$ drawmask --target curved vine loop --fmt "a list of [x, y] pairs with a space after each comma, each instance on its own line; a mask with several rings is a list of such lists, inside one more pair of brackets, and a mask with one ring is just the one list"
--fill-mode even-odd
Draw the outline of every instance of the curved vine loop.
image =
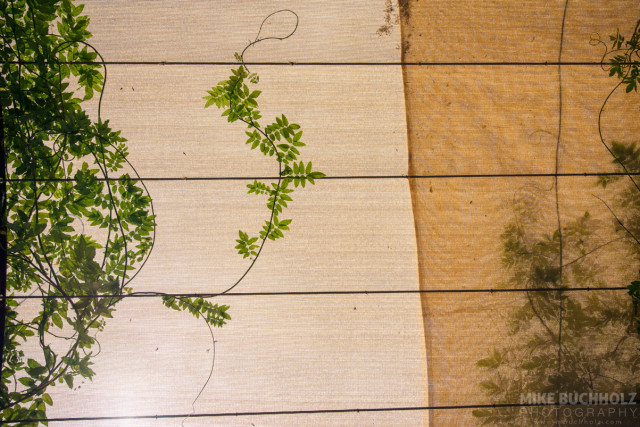
[[[298, 124], [289, 122], [286, 116], [277, 117], [275, 122], [263, 128], [258, 121], [262, 117], [258, 109], [257, 99], [262, 92], [258, 90], [250, 91], [246, 81], [256, 85], [259, 81], [258, 73], [249, 73], [244, 57], [247, 49], [265, 40], [286, 40], [296, 32], [299, 24], [299, 16], [288, 8], [271, 13], [263, 20], [256, 36], [243, 50], [241, 54], [234, 54], [240, 65], [237, 70], [232, 69], [232, 74], [228, 80], [223, 80], [207, 92], [205, 108], [215, 104], [219, 108], [224, 110], [222, 114], [231, 123], [237, 121], [244, 123], [249, 130], [245, 132], [248, 137], [246, 142], [252, 150], [258, 148], [266, 156], [275, 157], [278, 167], [278, 179], [271, 186], [257, 180], [247, 186], [249, 193], [268, 196], [269, 217], [259, 234], [261, 243], [257, 245], [258, 237], [251, 237], [240, 229], [236, 247], [239, 254], [251, 260], [250, 264], [236, 281], [223, 291], [205, 296], [209, 298], [226, 294], [239, 285], [253, 267], [261, 253], [267, 239], [274, 240], [284, 237], [283, 231], [289, 230], [290, 219], [280, 220], [278, 216], [292, 199], [290, 194], [294, 191], [287, 186], [293, 182], [295, 187], [308, 183], [315, 184], [315, 179], [325, 177], [322, 172], [314, 171], [311, 163], [297, 162], [300, 153], [298, 149], [306, 145], [301, 139], [302, 133]], [[268, 18], [280, 13], [289, 13], [295, 16], [296, 22], [291, 32], [284, 36], [259, 37]]]
[[[236, 249], [243, 258], [250, 258], [251, 262], [237, 280], [221, 292], [201, 296], [195, 300], [187, 297], [164, 296], [163, 300], [166, 305], [177, 310], [191, 309], [195, 306], [206, 313], [218, 305], [212, 305], [204, 298], [212, 298], [226, 294], [238, 286], [250, 272], [257, 261], [268, 239], [275, 240], [284, 237], [284, 231], [289, 230], [290, 219], [280, 219], [279, 216], [292, 200], [290, 184], [305, 186], [307, 182], [314, 184], [316, 179], [326, 176], [321, 172], [313, 170], [312, 162], [305, 163], [297, 159], [300, 154], [299, 148], [304, 147], [305, 143], [301, 141], [302, 133], [298, 124], [290, 122], [284, 114], [269, 125], [262, 127], [258, 121], [262, 117], [258, 108], [257, 99], [262, 92], [259, 90], [250, 91], [245, 81], [255, 85], [259, 80], [258, 73], [250, 73], [244, 59], [244, 55], [249, 48], [265, 40], [286, 40], [296, 32], [299, 22], [299, 17], [295, 12], [285, 9], [269, 14], [262, 22], [255, 38], [239, 53], [234, 54], [240, 64], [238, 69], [232, 69], [232, 73], [228, 80], [223, 80], [207, 92], [205, 108], [215, 104], [220, 109], [224, 109], [222, 116], [227, 118], [229, 123], [240, 121], [248, 127], [246, 144], [253, 150], [259, 147], [264, 156], [274, 157], [278, 165], [278, 176], [276, 182], [269, 184], [256, 180], [247, 186], [249, 194], [266, 195], [269, 218], [257, 236], [252, 236], [239, 229]], [[262, 30], [268, 19], [279, 13], [292, 13], [297, 20], [291, 32], [284, 36], [260, 37]], [[195, 404], [211, 379], [215, 362], [215, 341], [214, 353], [208, 378], [192, 403], [192, 414], [195, 410]]]
[[[297, 30], [299, 23], [299, 16], [294, 11], [287, 9], [283, 9], [272, 13], [265, 17], [260, 25], [258, 32], [254, 40], [249, 42], [249, 43], [242, 51], [238, 56], [237, 52], [235, 55], [237, 60], [241, 63], [248, 72], [248, 68], [244, 60], [244, 55], [247, 50], [251, 47], [263, 41], [268, 40], [277, 40], [281, 41], [290, 38]], [[294, 27], [291, 32], [284, 36], [271, 36], [260, 38], [261, 33], [264, 25], [271, 17], [282, 13], [290, 13], [295, 17], [296, 21]]]

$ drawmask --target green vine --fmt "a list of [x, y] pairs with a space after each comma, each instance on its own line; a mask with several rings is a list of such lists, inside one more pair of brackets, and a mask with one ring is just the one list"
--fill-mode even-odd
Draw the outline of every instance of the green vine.
[[[155, 237], [155, 217], [148, 191], [127, 159], [126, 140], [101, 119], [102, 91], [107, 75], [102, 69], [102, 58], [89, 43], [88, 18], [82, 15], [83, 6], [74, 6], [71, 1], [15, 1], [0, 1], [2, 35], [0, 100], [2, 109], [3, 145], [3, 181], [6, 185], [3, 201], [2, 234], [7, 246], [1, 249], [6, 260], [6, 287], [3, 291], [3, 313], [2, 379], [0, 387], [0, 409], [4, 421], [46, 418], [46, 406], [54, 403], [45, 390], [58, 382], [73, 387], [75, 377], [93, 378], [92, 359], [97, 353], [95, 334], [104, 328], [106, 318], [111, 317], [121, 294], [131, 292], [129, 285], [150, 254]], [[97, 121], [92, 120], [80, 105], [92, 98], [96, 92], [100, 93]], [[38, 340], [41, 353], [26, 355], [21, 346], [31, 338]], [[41, 307], [34, 318], [25, 314], [33, 301]], [[136, 177], [122, 172], [128, 166]], [[76, 78], [75, 90], [68, 80]], [[57, 34], [50, 32], [55, 22]]]
[[611, 45], [609, 46], [597, 36], [592, 38], [591, 44], [597, 45], [604, 44], [605, 52], [601, 61], [604, 69], [608, 71], [610, 78], [614, 76], [620, 80], [619, 86], [626, 86], [625, 90], [626, 94], [633, 91], [637, 92], [638, 86], [640, 82], [640, 65], [639, 61], [640, 41], [640, 19], [636, 24], [631, 36], [628, 40], [620, 34], [619, 28], [615, 35], [609, 35]]
[[[298, 15], [294, 12], [286, 9], [277, 11], [267, 16], [262, 22], [256, 38], [245, 47], [241, 54], [235, 52], [235, 57], [241, 65], [236, 69], [232, 69], [229, 79], [221, 81], [204, 95], [205, 108], [215, 105], [219, 109], [223, 109], [222, 117], [226, 117], [229, 123], [240, 121], [248, 127], [245, 133], [247, 137], [246, 143], [252, 151], [258, 148], [264, 156], [273, 157], [278, 165], [277, 182], [269, 184], [256, 180], [247, 186], [249, 194], [268, 196], [266, 206], [269, 211], [269, 218], [257, 234], [252, 236], [239, 229], [236, 249], [243, 258], [249, 258], [251, 263], [238, 280], [222, 292], [193, 299], [188, 297], [163, 296], [163, 303], [174, 310], [188, 310], [197, 316], [200, 312], [210, 325], [222, 326], [209, 321], [221, 317], [228, 320], [227, 306], [219, 306], [210, 303], [204, 299], [224, 295], [240, 284], [255, 264], [262, 251], [267, 239], [274, 240], [284, 237], [284, 232], [289, 230], [292, 219], [280, 219], [279, 216], [292, 200], [291, 194], [294, 190], [289, 185], [305, 187], [306, 183], [315, 184], [315, 179], [325, 177], [324, 173], [313, 170], [312, 162], [305, 163], [297, 158], [300, 154], [299, 149], [305, 146], [299, 124], [291, 123], [284, 114], [276, 118], [274, 122], [262, 128], [258, 121], [263, 117], [258, 109], [257, 97], [261, 94], [261, 90], [250, 90], [246, 82], [255, 85], [260, 81], [257, 73], [250, 73], [244, 61], [244, 54], [251, 47], [265, 40], [285, 40], [294, 34], [298, 26]], [[262, 28], [269, 18], [279, 13], [292, 13], [296, 19], [296, 25], [290, 33], [282, 37], [261, 37]], [[209, 376], [192, 404], [192, 408], [211, 378], [215, 361], [215, 340], [214, 342], [214, 355]]]
[[[223, 326], [230, 318], [227, 305], [213, 304], [206, 299], [229, 292], [243, 280], [258, 258], [266, 240], [282, 239], [292, 220], [279, 218], [294, 188], [325, 176], [297, 159], [302, 142], [300, 127], [282, 115], [264, 129], [258, 124], [257, 91], [247, 93], [246, 79], [256, 85], [257, 74], [249, 75], [244, 63], [225, 81], [213, 88], [209, 95], [227, 104], [228, 121], [245, 121], [251, 146], [276, 159], [280, 168], [277, 183], [254, 182], [248, 185], [249, 193], [266, 195], [270, 218], [254, 238], [240, 230], [236, 248], [241, 255], [253, 261], [241, 277], [224, 292], [196, 298], [152, 292], [133, 292], [130, 284], [146, 262], [154, 246], [156, 218], [147, 188], [129, 161], [126, 140], [101, 117], [101, 102], [108, 73], [103, 58], [89, 43], [89, 18], [70, 0], [1, 0], [0, 32], [2, 36], [0, 90], [3, 171], [2, 220], [0, 224], [0, 253], [6, 260], [6, 287], [3, 291], [3, 332], [0, 391], [0, 410], [3, 421], [21, 421], [21, 425], [36, 425], [46, 419], [46, 407], [53, 404], [46, 388], [62, 383], [73, 389], [75, 377], [93, 378], [92, 360], [100, 351], [95, 335], [104, 328], [117, 303], [127, 295], [159, 295], [168, 308], [189, 312], [205, 321], [213, 337], [211, 326]], [[83, 102], [91, 100], [99, 92], [97, 119], [93, 119], [83, 110]], [[22, 345], [37, 340], [41, 355], [26, 354]], [[27, 308], [39, 303], [38, 313], [31, 317]], [[258, 37], [251, 45], [273, 37]]]
[[[237, 70], [232, 70], [232, 75], [207, 92], [210, 94], [204, 97], [206, 101], [205, 108], [214, 104], [220, 109], [224, 109], [222, 116], [226, 116], [229, 122], [240, 121], [247, 125], [248, 131], [245, 131], [247, 138], [246, 143], [252, 150], [259, 148], [263, 155], [274, 157], [279, 167], [277, 182], [269, 184], [256, 180], [247, 186], [249, 194], [268, 195], [267, 205], [271, 215], [259, 233], [259, 238], [264, 242], [267, 238], [274, 240], [284, 237], [283, 231], [289, 230], [290, 219], [279, 219], [279, 216], [292, 200], [293, 189], [288, 186], [293, 182], [294, 187], [305, 186], [307, 182], [315, 185], [315, 180], [325, 176], [322, 172], [314, 171], [311, 162], [298, 161], [299, 150], [306, 145], [301, 139], [303, 132], [298, 124], [289, 122], [284, 114], [276, 118], [274, 122], [262, 128], [258, 121], [262, 117], [258, 107], [257, 99], [261, 92], [257, 90], [251, 91], [245, 82], [257, 83], [258, 77], [256, 73], [249, 74], [245, 66], [241, 65]], [[239, 254], [252, 259], [258, 256], [262, 246], [257, 244], [258, 237], [252, 237], [240, 230], [236, 248]], [[237, 58], [242, 61], [240, 55], [236, 53]]]
[[[247, 186], [249, 194], [264, 195], [268, 197], [266, 205], [269, 210], [269, 218], [257, 234], [252, 236], [239, 229], [236, 249], [243, 258], [250, 258], [251, 263], [237, 281], [220, 293], [204, 296], [208, 298], [226, 294], [236, 287], [246, 276], [255, 264], [265, 244], [267, 239], [274, 240], [284, 237], [284, 232], [289, 230], [292, 219], [280, 219], [279, 216], [292, 200], [291, 194], [294, 190], [289, 186], [293, 182], [294, 187], [305, 186], [307, 182], [315, 185], [315, 179], [322, 178], [326, 174], [312, 170], [312, 161], [306, 164], [302, 161], [296, 162], [301, 152], [297, 149], [307, 145], [301, 141], [302, 131], [299, 124], [290, 123], [284, 113], [271, 124], [262, 128], [258, 121], [262, 117], [258, 107], [257, 97], [261, 94], [260, 90], [250, 90], [246, 82], [255, 85], [259, 82], [258, 73], [249, 73], [243, 58], [247, 49], [264, 40], [284, 40], [294, 34], [298, 25], [298, 15], [289, 10], [280, 10], [269, 15], [263, 20], [256, 38], [245, 47], [241, 54], [235, 53], [235, 58], [242, 64], [236, 69], [232, 69], [229, 79], [221, 81], [211, 89], [207, 91], [208, 95], [204, 96], [205, 108], [215, 105], [218, 109], [223, 109], [222, 117], [227, 117], [228, 123], [239, 121], [245, 124], [249, 130], [245, 131], [247, 138], [246, 143], [252, 151], [259, 147], [263, 155], [274, 158], [278, 165], [278, 173], [277, 182], [269, 184], [256, 180]], [[296, 23], [292, 32], [283, 37], [261, 37], [260, 34], [266, 21], [277, 13], [292, 13], [296, 18]], [[170, 308], [181, 310], [196, 306], [215, 317], [221, 308], [215, 305], [209, 306], [202, 298], [194, 299], [186, 297], [181, 297], [182, 305], [172, 296], [163, 296], [163, 302]]]

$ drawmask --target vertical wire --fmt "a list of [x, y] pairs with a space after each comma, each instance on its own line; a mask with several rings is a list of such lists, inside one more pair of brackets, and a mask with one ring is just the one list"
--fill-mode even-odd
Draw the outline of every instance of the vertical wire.
[[[564, 36], [566, 17], [569, 0], [565, 0], [561, 28], [558, 58], [558, 120], [557, 139], [555, 157], [555, 195], [559, 245], [559, 280], [560, 286], [563, 286], [563, 239], [559, 200], [559, 179], [558, 174], [559, 170], [560, 148], [562, 133], [562, 112], [563, 103], [562, 80], [562, 59]], [[562, 369], [562, 332], [563, 310], [563, 294], [561, 290], [558, 295], [560, 300], [559, 311], [558, 344], [557, 367], [557, 375], [556, 386], [559, 386]], [[560, 425], [559, 411], [556, 411], [556, 425]]]

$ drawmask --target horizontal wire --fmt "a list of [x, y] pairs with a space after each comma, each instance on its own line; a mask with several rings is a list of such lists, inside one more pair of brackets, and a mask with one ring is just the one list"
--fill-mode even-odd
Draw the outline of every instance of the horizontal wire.
[[[571, 61], [567, 62], [547, 61], [504, 61], [450, 62], [435, 62], [423, 61], [408, 62], [392, 61], [384, 62], [362, 61], [333, 62], [305, 61], [256, 61], [254, 62], [244, 62], [245, 65], [265, 66], [560, 66], [602, 66], [602, 62], [590, 61]], [[69, 65], [137, 65], [196, 66], [232, 66], [241, 65], [237, 62], [227, 61], [105, 61], [104, 63], [95, 61], [85, 61], [69, 62], [65, 61], [59, 63]], [[0, 64], [8, 63], [19, 65], [29, 65], [36, 63], [32, 61], [10, 61], [6, 62], [0, 61]]]
[[[587, 177], [610, 176], [640, 176], [640, 172], [633, 172], [629, 173], [619, 172], [585, 172], [583, 173], [516, 173], [494, 174], [444, 174], [422, 175], [347, 175], [326, 176], [321, 178], [314, 178], [314, 180], [351, 180], [382, 179], [442, 179], [465, 178], [517, 178], [540, 177]], [[98, 181], [211, 181], [232, 181], [255, 180], [279, 180], [277, 176], [225, 176], [221, 177], [159, 177], [137, 178], [130, 177], [126, 178], [122, 177], [118, 178], [97, 178]], [[35, 179], [36, 182], [75, 182], [76, 178], [52, 178], [50, 179]], [[20, 178], [22, 179], [16, 179], [8, 178], [6, 182], [34, 182], [34, 179]]]
[[478, 289], [434, 289], [422, 290], [416, 289], [394, 290], [357, 290], [335, 291], [286, 291], [242, 292], [231, 292], [223, 294], [217, 293], [158, 293], [151, 291], [142, 291], [131, 294], [103, 294], [81, 295], [15, 295], [7, 296], [7, 299], [69, 299], [120, 298], [151, 298], [155, 297], [210, 298], [221, 296], [232, 296], [236, 297], [249, 296], [303, 296], [326, 295], [361, 295], [392, 294], [431, 294], [454, 293], [498, 293], [529, 292], [540, 292], [615, 291], [628, 290], [627, 287], [617, 286], [619, 287], [585, 287], [563, 288], [500, 288]]
[[[542, 407], [565, 406], [587, 406], [579, 402], [575, 403], [567, 403], [551, 402], [549, 403], [514, 403], [498, 404], [452, 405], [430, 406], [411, 406], [364, 408], [323, 409], [307, 410], [252, 411], [248, 412], [225, 412], [211, 413], [177, 414], [140, 415], [122, 416], [69, 417], [47, 418], [33, 418], [18, 420], [0, 421], [0, 424], [10, 424], [24, 422], [46, 422], [118, 420], [135, 419], [158, 419], [187, 418], [228, 417], [253, 416], [296, 415], [350, 413], [392, 412], [405, 411], [444, 410], [477, 409], [511, 408], [518, 407]], [[598, 406], [610, 405], [624, 407], [632, 404], [627, 402], [614, 404], [610, 403], [592, 403], [588, 406]]]

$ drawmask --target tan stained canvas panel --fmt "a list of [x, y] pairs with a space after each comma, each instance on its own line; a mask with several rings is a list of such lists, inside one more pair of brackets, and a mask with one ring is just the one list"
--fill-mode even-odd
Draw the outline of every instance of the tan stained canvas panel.
[[[591, 292], [587, 288], [617, 288], [634, 279], [638, 266], [625, 234], [612, 212], [623, 213], [632, 206], [633, 186], [627, 178], [603, 189], [596, 174], [620, 170], [599, 139], [598, 114], [615, 83], [599, 65], [603, 47], [589, 45], [593, 32], [609, 43], [608, 34], [632, 30], [637, 18], [637, 2], [446, 2], [411, 0], [402, 15], [403, 55], [409, 150], [410, 181], [418, 247], [427, 356], [430, 407], [475, 406], [466, 410], [434, 410], [424, 416], [431, 425], [552, 425], [565, 422], [601, 422], [605, 420], [635, 426], [637, 414], [590, 415], [574, 412], [533, 412], [518, 406], [531, 392], [584, 392], [604, 389], [619, 393], [635, 389], [636, 378], [619, 359], [634, 358], [637, 338], [630, 324], [630, 304], [624, 290]], [[637, 143], [638, 98], [619, 91], [612, 96], [602, 115], [601, 129], [606, 142]], [[568, 288], [585, 288], [575, 292], [549, 290], [558, 281]], [[490, 408], [494, 404], [507, 404], [503, 409]], [[610, 320], [619, 327], [607, 330]], [[629, 215], [619, 220], [629, 225]]]

